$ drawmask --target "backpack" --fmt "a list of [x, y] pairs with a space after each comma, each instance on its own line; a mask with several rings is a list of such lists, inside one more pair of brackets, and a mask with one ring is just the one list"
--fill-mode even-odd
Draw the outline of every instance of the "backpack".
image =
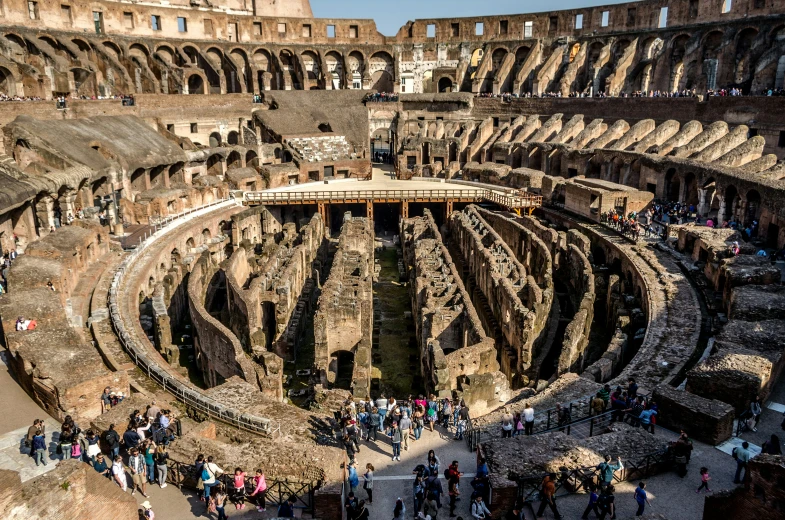
[[600, 508], [604, 509], [608, 507], [610, 502], [609, 499], [609, 495], [605, 494], [601, 494], [598, 498], [597, 503]]
[[202, 481], [206, 481], [210, 480], [211, 476], [211, 474], [208, 469], [206, 463], [203, 467], [202, 471], [201, 476]]

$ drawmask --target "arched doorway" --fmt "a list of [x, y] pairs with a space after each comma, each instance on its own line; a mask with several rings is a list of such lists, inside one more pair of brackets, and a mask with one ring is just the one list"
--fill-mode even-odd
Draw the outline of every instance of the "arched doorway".
[[672, 168], [667, 171], [665, 179], [665, 188], [664, 192], [666, 200], [673, 202], [678, 202], [681, 185], [680, 183], [680, 179], [674, 168]]
[[219, 147], [221, 144], [221, 136], [218, 132], [214, 132], [210, 134], [209, 139], [209, 146], [212, 147]]
[[438, 81], [438, 85], [437, 90], [439, 93], [452, 92], [452, 80], [448, 77], [443, 77]]
[[729, 221], [733, 220], [736, 212], [736, 209], [739, 203], [740, 199], [737, 189], [732, 185], [725, 188], [724, 203], [724, 211], [721, 217], [722, 221]]
[[188, 94], [205, 94], [204, 82], [200, 75], [196, 74], [192, 74], [188, 79]]
[[16, 95], [16, 83], [10, 71], [4, 67], [0, 67], [0, 92], [2, 92], [9, 96], [13, 96]]
[[758, 222], [760, 215], [761, 201], [761, 197], [758, 191], [753, 189], [748, 192], [746, 198], [746, 213], [744, 216], [744, 220], [743, 224], [746, 226], [751, 225], [754, 221]]

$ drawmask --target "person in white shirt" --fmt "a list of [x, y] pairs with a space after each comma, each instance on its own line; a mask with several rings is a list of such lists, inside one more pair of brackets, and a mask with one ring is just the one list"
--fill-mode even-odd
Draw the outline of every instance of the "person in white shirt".
[[127, 479], [125, 471], [122, 460], [122, 458], [118, 454], [115, 458], [112, 464], [112, 474], [114, 479], [124, 492], [127, 491]]
[[220, 482], [216, 478], [225, 472], [213, 462], [213, 458], [211, 455], [207, 460], [203, 467], [203, 471], [207, 471], [208, 479], [203, 479], [204, 493], [205, 500], [209, 505], [210, 489]]
[[533, 428], [534, 422], [534, 410], [528, 402], [527, 402], [523, 411], [524, 429], [526, 435], [532, 435]]

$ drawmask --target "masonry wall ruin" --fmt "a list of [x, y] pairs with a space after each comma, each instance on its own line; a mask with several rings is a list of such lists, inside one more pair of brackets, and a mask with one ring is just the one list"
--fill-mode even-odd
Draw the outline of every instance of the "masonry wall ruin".
[[485, 334], [482, 324], [430, 213], [426, 211], [425, 216], [402, 220], [401, 242], [407, 267], [410, 271], [409, 278], [412, 306], [420, 349], [423, 376], [429, 390], [439, 397], [448, 397], [458, 393], [477, 416], [495, 408], [509, 397], [509, 380], [500, 370], [494, 341]]
[[352, 372], [349, 387], [354, 395], [361, 398], [369, 395], [371, 380], [371, 356], [373, 321], [373, 299], [374, 237], [372, 221], [363, 217], [353, 217], [346, 213], [329, 277], [323, 286], [314, 319], [315, 353], [315, 366], [323, 385], [335, 385], [341, 363], [340, 355], [352, 355]]

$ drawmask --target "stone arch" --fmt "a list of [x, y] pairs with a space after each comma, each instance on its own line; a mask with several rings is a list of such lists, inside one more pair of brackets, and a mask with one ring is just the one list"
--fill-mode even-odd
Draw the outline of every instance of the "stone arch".
[[16, 79], [13, 73], [8, 69], [4, 67], [0, 66], [0, 92], [5, 93], [10, 96], [14, 96], [18, 94], [17, 91], [17, 86]]
[[739, 193], [737, 189], [734, 185], [730, 185], [725, 188], [723, 198], [724, 206], [724, 210], [719, 217], [721, 221], [729, 221], [735, 218], [737, 209], [741, 201]]
[[714, 30], [707, 33], [702, 41], [701, 50], [702, 70], [706, 83], [705, 88], [710, 89], [717, 88], [717, 79], [720, 75], [720, 50], [724, 34], [722, 31]]
[[745, 198], [746, 205], [745, 206], [745, 213], [743, 216], [743, 224], [746, 226], [751, 225], [753, 221], [759, 221], [761, 213], [761, 196], [758, 190], [752, 189], [746, 193]]
[[221, 146], [222, 142], [222, 138], [219, 132], [212, 132], [209, 137], [209, 146], [213, 148]]
[[692, 172], [687, 172], [684, 176], [684, 202], [688, 205], [698, 205], [700, 197], [699, 196], [697, 176]]
[[679, 202], [679, 197], [681, 185], [681, 180], [675, 168], [670, 168], [666, 173], [664, 191], [664, 198], [669, 201], [675, 202]]
[[130, 179], [131, 189], [136, 192], [141, 192], [146, 190], [146, 183], [145, 168], [138, 168], [133, 172], [129, 178]]
[[277, 84], [277, 80], [275, 72], [274, 59], [270, 52], [263, 48], [259, 48], [254, 50], [251, 58], [257, 74], [257, 82], [259, 90], [273, 89], [280, 88]]
[[79, 48], [79, 50], [88, 54], [92, 54], [93, 51], [90, 45], [86, 40], [79, 38], [74, 38], [70, 41]]
[[385, 51], [378, 51], [370, 57], [368, 71], [371, 77], [371, 89], [381, 92], [393, 92], [394, 88], [393, 86], [394, 76], [393, 66], [394, 62], [392, 56]]
[[228, 155], [227, 160], [227, 169], [238, 168], [242, 166], [242, 156], [238, 151], [234, 150]]
[[249, 57], [245, 50], [239, 46], [234, 48], [230, 49], [229, 53], [237, 72], [239, 79], [245, 86], [246, 92], [252, 92], [253, 88], [251, 77], [252, 77]]
[[207, 171], [207, 175], [215, 176], [219, 176], [223, 174], [222, 163], [223, 159], [220, 154], [215, 154], [207, 158], [206, 165]]
[[155, 47], [154, 54], [165, 63], [170, 64], [175, 64], [177, 54], [173, 48], [169, 45], [165, 44], [160, 44]]
[[345, 87], [345, 83], [343, 62], [343, 58], [339, 52], [333, 50], [326, 53], [325, 58], [326, 71], [331, 74], [331, 78], [328, 78], [329, 84], [331, 88], [337, 90]]
[[185, 183], [184, 168], [184, 162], [176, 162], [169, 167], [168, 176], [169, 174], [170, 183]]
[[703, 199], [699, 212], [705, 215], [715, 214], [719, 209], [719, 197], [717, 197], [717, 187], [714, 177], [710, 177], [702, 183]]
[[446, 76], [439, 79], [437, 86], [437, 91], [441, 93], [446, 92], [452, 92], [452, 80]]
[[202, 74], [194, 70], [187, 78], [186, 83], [188, 87], [188, 94], [206, 94], [206, 89], [205, 87], [206, 83], [205, 79]]
[[114, 57], [118, 59], [123, 59], [124, 54], [120, 46], [110, 40], [101, 41], [106, 53], [107, 52], [114, 54]]
[[238, 145], [239, 143], [239, 133], [233, 130], [228, 133], [227, 138], [227, 143], [230, 145]]
[[191, 252], [196, 246], [195, 241], [193, 237], [189, 237], [186, 241], [186, 246], [188, 251]]
[[282, 81], [282, 88], [286, 88], [287, 80], [291, 89], [301, 89], [302, 85], [299, 83], [299, 79], [297, 75], [297, 60], [295, 55], [290, 49], [282, 49], [278, 55], [280, 65]]
[[212, 234], [209, 228], [204, 228], [201, 234], [202, 236], [202, 243], [204, 243], [209, 242], [212, 238]]
[[684, 60], [687, 53], [687, 44], [690, 38], [689, 34], [680, 34], [672, 39], [670, 45], [670, 66], [671, 68], [668, 89], [671, 91], [680, 90], [684, 84], [685, 77], [684, 72], [685, 67]]
[[734, 77], [733, 79], [734, 83], [742, 88], [743, 92], [748, 93], [752, 84], [754, 68], [752, 50], [753, 44], [759, 33], [758, 29], [751, 27], [747, 27], [739, 32], [736, 37], [735, 50]]
[[303, 73], [303, 79], [308, 83], [303, 87], [310, 90], [320, 88], [319, 81], [321, 78], [321, 61], [318, 55], [313, 50], [305, 50], [300, 56], [304, 68]]
[[246, 154], [245, 161], [247, 167], [258, 167], [258, 154], [253, 150], [248, 150]]

